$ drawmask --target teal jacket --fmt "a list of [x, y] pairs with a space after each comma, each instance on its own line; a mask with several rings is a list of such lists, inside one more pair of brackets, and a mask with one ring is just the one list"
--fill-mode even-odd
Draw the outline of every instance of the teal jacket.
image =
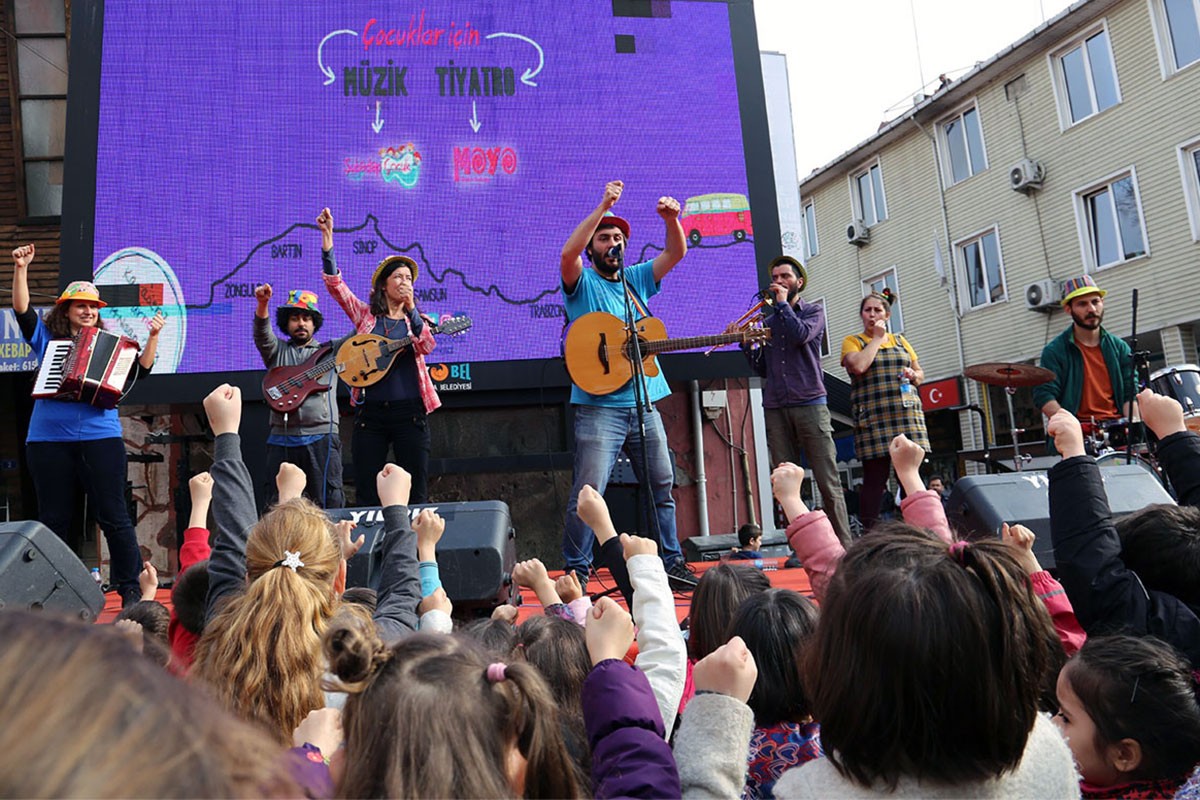
[[[1076, 414], [1080, 405], [1084, 375], [1083, 357], [1076, 344], [1073, 325], [1044, 346], [1040, 362], [1041, 366], [1054, 372], [1056, 378], [1033, 389], [1034, 403], [1039, 409], [1051, 400], [1055, 400], [1066, 409]], [[1119, 416], [1125, 416], [1124, 406], [1131, 398], [1133, 375], [1131, 349], [1127, 343], [1101, 328], [1100, 345], [1112, 384], [1116, 408], [1115, 413]]]

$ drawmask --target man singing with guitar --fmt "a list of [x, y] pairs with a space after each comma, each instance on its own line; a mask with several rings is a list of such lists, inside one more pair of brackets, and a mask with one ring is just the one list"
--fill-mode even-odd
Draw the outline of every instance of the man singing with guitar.
[[[345, 504], [342, 486], [342, 457], [336, 391], [330, 391], [336, 376], [331, 369], [314, 379], [314, 390], [292, 409], [282, 412], [273, 406], [270, 421], [271, 428], [267, 443], [268, 475], [276, 476], [283, 461], [295, 464], [305, 471], [306, 479], [305, 494], [322, 508], [342, 508]], [[255, 288], [257, 306], [253, 323], [254, 342], [267, 369], [286, 368], [304, 364], [319, 353], [331, 360], [342, 340], [323, 346], [314, 339], [324, 322], [314, 292], [304, 290], [291, 290], [286, 303], [276, 308], [276, 324], [289, 338], [283, 341], [269, 328], [268, 307], [273, 292], [270, 283]], [[273, 503], [278, 495], [273, 476], [268, 491], [268, 504]]]
[[[576, 509], [579, 492], [586, 484], [603, 493], [618, 455], [625, 450], [640, 477], [641, 457], [638, 439], [639, 427], [633, 380], [606, 394], [591, 394], [579, 385], [581, 380], [574, 375], [571, 401], [575, 408], [575, 435], [574, 480], [567, 507], [563, 541], [563, 553], [567, 570], [576, 572], [585, 586], [592, 561], [594, 532], [579, 519]], [[626, 297], [619, 273], [630, 230], [629, 222], [609, 211], [622, 195], [623, 181], [608, 182], [601, 201], [570, 235], [562, 250], [560, 266], [565, 310], [569, 322], [598, 310], [625, 319]], [[659, 531], [661, 556], [669, 574], [684, 581], [692, 581], [678, 542], [672, 489], [673, 474], [664, 427], [658, 411], [652, 407], [644, 415], [646, 460]], [[680, 205], [673, 197], [659, 197], [656, 210], [665, 222], [665, 250], [654, 259], [624, 268], [636, 317], [649, 316], [645, 301], [658, 293], [660, 280], [684, 257], [687, 249], [684, 231], [678, 220]], [[671, 393], [665, 379], [657, 369], [647, 369], [644, 395], [653, 403]], [[619, 349], [623, 342], [611, 342], [613, 358], [623, 358]], [[593, 268], [584, 269], [581, 252], [585, 252]]]
[[[393, 340], [411, 339], [411, 345], [398, 350], [382, 368], [386, 373], [379, 381], [373, 377], [368, 388], [352, 388], [352, 401], [358, 409], [352, 439], [352, 457], [358, 506], [379, 505], [375, 484], [377, 474], [388, 461], [389, 446], [395, 454], [391, 462], [403, 467], [412, 477], [410, 504], [427, 503], [430, 442], [427, 415], [442, 405], [425, 365], [424, 357], [436, 347], [431, 327], [416, 308], [413, 286], [418, 274], [418, 264], [407, 256], [393, 255], [384, 258], [373, 272], [369, 302], [360, 301], [343, 281], [333, 255], [333, 224], [330, 209], [324, 208], [316, 221], [322, 237], [323, 276], [328, 290], [353, 323], [357, 334], [371, 334]], [[351, 336], [346, 345], [354, 344], [356, 337]]]

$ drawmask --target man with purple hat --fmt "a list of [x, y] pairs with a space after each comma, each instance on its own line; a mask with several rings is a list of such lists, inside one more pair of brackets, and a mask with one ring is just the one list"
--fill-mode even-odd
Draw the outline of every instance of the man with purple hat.
[[[577, 517], [577, 498], [585, 484], [603, 494], [616, 459], [624, 450], [636, 469], [640, 470], [639, 423], [633, 380], [614, 392], [606, 395], [592, 395], [576, 385], [572, 387], [575, 441], [574, 482], [568, 501], [563, 539], [563, 553], [567, 571], [574, 571], [585, 586], [592, 561], [594, 532]], [[561, 286], [568, 322], [591, 312], [602, 311], [624, 319], [627, 298], [619, 274], [630, 230], [628, 221], [610, 212], [624, 190], [622, 180], [607, 183], [601, 202], [577, 226], [563, 247], [560, 259]], [[653, 407], [644, 414], [647, 471], [655, 508], [661, 556], [669, 574], [683, 581], [692, 581], [677, 538], [674, 500], [671, 492], [674, 479], [666, 437], [660, 414]], [[652, 260], [625, 267], [625, 275], [637, 317], [650, 315], [645, 302], [659, 292], [660, 282], [687, 252], [685, 234], [679, 222], [680, 205], [674, 198], [660, 196], [655, 210], [665, 222], [665, 250]], [[645, 397], [653, 403], [669, 395], [670, 390], [661, 372], [645, 379]], [[586, 254], [592, 268], [584, 268], [581, 252]]]
[[[342, 456], [334, 371], [330, 370], [318, 380], [323, 384], [331, 387], [330, 391], [313, 392], [292, 412], [285, 414], [272, 409], [270, 417], [270, 433], [267, 441], [268, 483], [268, 504], [277, 498], [275, 476], [284, 461], [298, 465], [306, 474], [305, 495], [323, 508], [340, 508], [344, 506]], [[290, 290], [286, 303], [276, 308], [275, 325], [289, 338], [281, 339], [270, 328], [268, 307], [273, 291], [269, 283], [255, 288], [257, 304], [253, 322], [254, 342], [267, 368], [301, 365], [322, 348], [315, 338], [323, 322], [315, 293], [307, 290]], [[335, 353], [340, 341], [331, 344]]]
[[1116, 419], [1127, 415], [1133, 388], [1133, 364], [1129, 345], [1101, 327], [1106, 291], [1097, 286], [1091, 276], [1083, 275], [1064, 282], [1062, 305], [1072, 317], [1073, 325], [1045, 345], [1041, 357], [1041, 366], [1052, 371], [1056, 377], [1034, 388], [1032, 397], [1047, 418], [1065, 408], [1086, 424]]

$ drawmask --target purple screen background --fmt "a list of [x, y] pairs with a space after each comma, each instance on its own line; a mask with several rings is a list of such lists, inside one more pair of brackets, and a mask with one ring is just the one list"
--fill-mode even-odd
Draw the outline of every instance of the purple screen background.
[[[176, 277], [178, 290], [161, 301], [176, 348], [175, 372], [217, 372], [262, 369], [250, 336], [254, 284], [271, 282], [276, 307], [291, 289], [314, 289], [325, 317], [322, 340], [349, 332], [349, 322], [322, 286], [317, 213], [329, 205], [335, 220], [335, 254], [349, 286], [363, 299], [378, 259], [398, 251], [418, 260], [418, 306], [435, 317], [467, 314], [475, 325], [462, 337], [440, 337], [432, 361], [484, 362], [556, 356], [562, 327], [558, 261], [562, 244], [578, 222], [596, 206], [607, 180], [623, 179], [626, 191], [614, 210], [633, 224], [628, 262], [654, 257], [664, 244], [664, 225], [653, 211], [659, 195], [748, 194], [727, 5], [674, 0], [663, 18], [612, 17], [612, 0], [513, 2], [340, 3], [303, 9], [295, 1], [261, 0], [231, 9], [224, 4], [105, 2], [94, 250], [96, 272], [127, 247], [151, 251]], [[757, 284], [752, 237], [738, 243], [729, 235], [707, 238], [674, 269], [649, 307], [674, 337], [716, 334], [751, 303]], [[454, 66], [513, 68], [512, 96], [441, 96], [436, 68]], [[478, 42], [455, 46], [451, 37], [429, 46], [364, 46], [363, 30], [407, 29], [423, 16], [425, 29], [478, 31]], [[345, 68], [388, 65], [406, 70], [407, 96], [346, 96]], [[422, 159], [412, 187], [381, 177], [380, 149], [412, 144]], [[454, 148], [500, 148], [494, 175], [485, 155], [468, 177], [455, 165]], [[101, 284], [167, 282], [144, 265], [97, 275]], [[337, 29], [355, 31], [325, 39], [320, 58], [335, 76], [329, 85], [318, 63], [318, 44]], [[632, 36], [637, 53], [617, 53], [613, 38]], [[519, 78], [539, 65], [538, 46], [545, 62], [528, 87]], [[347, 163], [375, 168], [358, 178], [347, 175]], [[116, 307], [110, 320], [134, 313]]]

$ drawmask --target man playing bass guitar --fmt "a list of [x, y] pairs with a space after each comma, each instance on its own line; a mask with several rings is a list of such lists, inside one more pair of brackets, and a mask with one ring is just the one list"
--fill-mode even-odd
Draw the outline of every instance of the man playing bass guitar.
[[[342, 456], [336, 390], [328, 390], [311, 392], [294, 410], [284, 413], [272, 408], [267, 446], [268, 476], [276, 475], [283, 460], [298, 465], [307, 475], [305, 494], [314, 502], [324, 508], [340, 508], [344, 507]], [[309, 290], [291, 290], [287, 302], [276, 309], [276, 325], [289, 338], [281, 339], [271, 329], [267, 310], [273, 293], [270, 283], [255, 288], [257, 304], [253, 329], [254, 342], [267, 368], [300, 365], [324, 349], [330, 359], [343, 339], [322, 347], [315, 338], [322, 325], [323, 317], [317, 306], [317, 296]], [[335, 376], [332, 369], [318, 379], [321, 385], [332, 388]], [[268, 489], [268, 504], [273, 503], [278, 495], [273, 476]]]
[[[563, 539], [563, 553], [567, 570], [575, 571], [585, 586], [592, 561], [594, 534], [577, 516], [577, 497], [585, 484], [603, 493], [619, 453], [626, 451], [640, 478], [641, 458], [637, 439], [639, 427], [633, 380], [615, 391], [604, 395], [589, 394], [577, 384], [572, 387], [575, 441], [574, 478], [567, 509]], [[628, 222], [609, 211], [622, 195], [623, 181], [613, 181], [606, 184], [601, 202], [577, 225], [562, 249], [560, 263], [563, 297], [568, 322], [598, 310], [625, 319], [626, 297], [619, 275], [621, 257], [631, 229]], [[686, 581], [692, 579], [677, 539], [672, 469], [664, 427], [658, 411], [652, 407], [645, 414], [646, 463], [659, 531], [661, 556], [669, 574]], [[636, 317], [649, 316], [645, 301], [659, 292], [659, 283], [687, 252], [685, 234], [678, 220], [680, 205], [674, 198], [659, 197], [656, 210], [665, 223], [665, 250], [654, 259], [624, 268]], [[671, 393], [660, 371], [645, 379], [645, 396], [654, 403]], [[592, 268], [584, 268], [581, 251], [588, 257]]]

